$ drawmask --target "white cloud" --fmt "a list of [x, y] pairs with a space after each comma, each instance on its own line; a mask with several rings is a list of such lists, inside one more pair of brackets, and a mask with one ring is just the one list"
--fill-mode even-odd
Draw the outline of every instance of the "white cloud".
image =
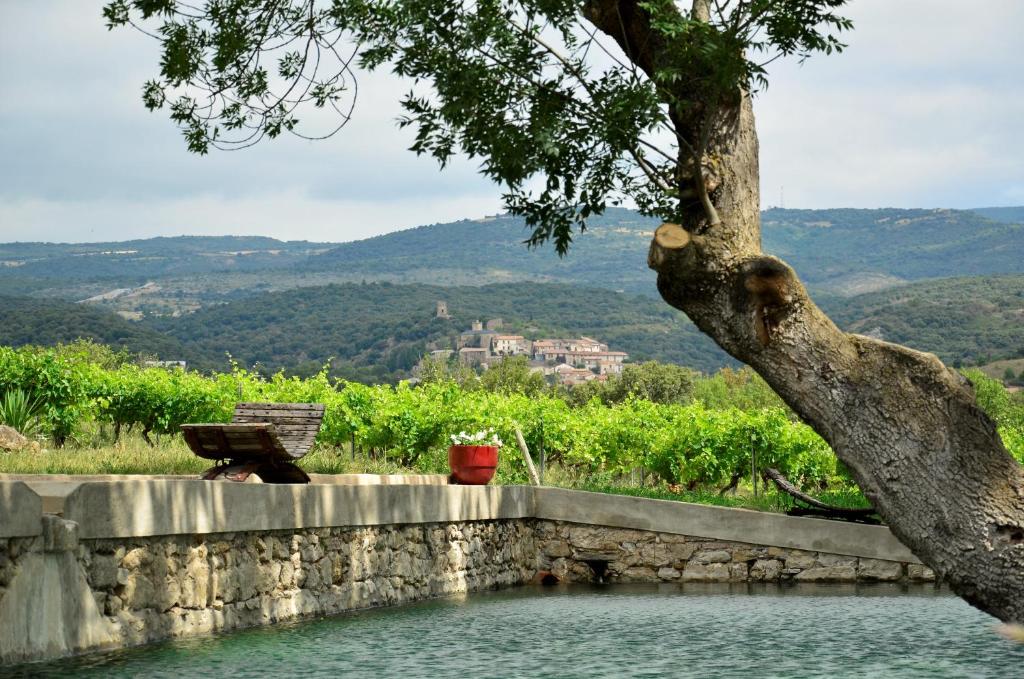
[[[351, 239], [396, 228], [496, 212], [501, 190], [475, 174], [477, 163], [463, 160], [441, 173], [433, 161], [408, 153], [412, 130], [397, 130], [398, 99], [410, 85], [384, 73], [362, 75], [356, 118], [330, 141], [277, 140], [242, 152], [191, 156], [165, 113], [147, 113], [140, 101], [140, 85], [158, 71], [156, 43], [129, 30], [106, 31], [96, 3], [52, 0], [44, 3], [0, 2], [0, 240], [97, 240], [177, 233], [257, 233], [295, 239], [332, 240]], [[761, 139], [764, 204], [776, 204], [783, 185], [789, 207], [971, 206], [1024, 203], [1024, 94], [1020, 87], [1019, 30], [1024, 24], [1024, 1], [1005, 0], [965, 3], [961, 0], [854, 0], [848, 9], [856, 24], [844, 54], [774, 64], [771, 87], [756, 103]]]
[[992, 0], [974, 4], [943, 0], [904, 0], [898, 3], [875, 0], [860, 0], [849, 7], [857, 28], [845, 37], [850, 47], [840, 56], [813, 58], [801, 66], [789, 61], [774, 69], [771, 88], [757, 103], [761, 144], [763, 205], [777, 204], [784, 185], [787, 206], [810, 207], [945, 206], [966, 207], [1012, 202], [1013, 188], [1024, 182], [1024, 94], [1018, 86], [1022, 60], [1017, 50], [1019, 27], [1024, 24], [1024, 4], [1016, 0]]

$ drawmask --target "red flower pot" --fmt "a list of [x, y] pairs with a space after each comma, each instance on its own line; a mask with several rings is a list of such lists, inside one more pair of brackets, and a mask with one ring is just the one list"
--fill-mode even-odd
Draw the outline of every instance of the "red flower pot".
[[451, 479], [454, 483], [466, 485], [485, 485], [493, 478], [498, 462], [498, 447], [487, 445], [451, 445], [448, 452], [449, 465], [452, 473]]

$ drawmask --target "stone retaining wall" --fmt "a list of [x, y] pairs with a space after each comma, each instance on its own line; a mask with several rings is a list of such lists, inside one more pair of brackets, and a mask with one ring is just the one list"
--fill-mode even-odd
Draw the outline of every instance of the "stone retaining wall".
[[535, 523], [535, 537], [538, 554], [538, 568], [545, 574], [564, 582], [682, 582], [691, 581], [714, 582], [780, 582], [784, 581], [829, 582], [933, 582], [936, 576], [930, 569], [920, 564], [725, 541], [669, 533], [540, 520]]
[[199, 536], [172, 536], [131, 540], [83, 540], [78, 553], [98, 606], [114, 621], [124, 642], [135, 644], [161, 638], [187, 636], [375, 606], [392, 605], [440, 596], [522, 584], [535, 575], [536, 552], [530, 527], [521, 522], [493, 521], [405, 526], [346, 527]]
[[[123, 647], [168, 638], [193, 636], [307, 617], [526, 583], [536, 574], [536, 551], [531, 523], [515, 520], [365, 527], [341, 527], [189, 536], [181, 535], [125, 539], [77, 539], [75, 523], [56, 519], [52, 527], [65, 533], [62, 544], [46, 543], [51, 530], [38, 537], [0, 539], [0, 618], [5, 624], [0, 641], [0, 661], [12, 662], [103, 648]], [[37, 600], [47, 570], [53, 570], [57, 591]], [[71, 614], [25, 616], [35, 605], [70, 610]]]
[[257, 625], [541, 580], [631, 582], [740, 581], [927, 581], [935, 578], [886, 528], [715, 507], [547, 488], [426, 485], [251, 485], [167, 479], [109, 481], [0, 481], [0, 663], [39, 659]]

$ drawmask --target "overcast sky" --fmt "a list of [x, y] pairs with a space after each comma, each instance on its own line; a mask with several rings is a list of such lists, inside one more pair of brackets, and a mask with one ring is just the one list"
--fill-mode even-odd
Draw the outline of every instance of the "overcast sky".
[[[245, 151], [192, 156], [165, 112], [148, 113], [140, 102], [141, 83], [157, 74], [157, 43], [128, 29], [107, 33], [100, 12], [103, 3], [89, 0], [0, 0], [0, 240], [92, 241], [186, 234], [260, 234], [286, 239], [345, 241], [423, 224], [487, 215], [500, 210], [500, 189], [475, 174], [474, 164], [464, 161], [440, 173], [433, 161], [406, 152], [413, 132], [396, 128], [397, 100], [409, 85], [378, 73], [360, 77], [360, 98], [354, 121], [333, 138], [315, 143], [292, 138], [268, 141]], [[1024, 204], [1024, 80], [1020, 37], [1024, 28], [1024, 0], [853, 0], [848, 12], [857, 24], [844, 54], [776, 64], [768, 91], [755, 102], [761, 145], [763, 205], [794, 207], [969, 207]]]

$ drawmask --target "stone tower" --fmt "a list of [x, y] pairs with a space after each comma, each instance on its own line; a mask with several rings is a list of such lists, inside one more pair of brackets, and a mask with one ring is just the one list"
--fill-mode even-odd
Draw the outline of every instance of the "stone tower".
[[436, 318], [449, 319], [452, 317], [449, 314], [447, 304], [445, 301], [437, 301], [436, 306]]

